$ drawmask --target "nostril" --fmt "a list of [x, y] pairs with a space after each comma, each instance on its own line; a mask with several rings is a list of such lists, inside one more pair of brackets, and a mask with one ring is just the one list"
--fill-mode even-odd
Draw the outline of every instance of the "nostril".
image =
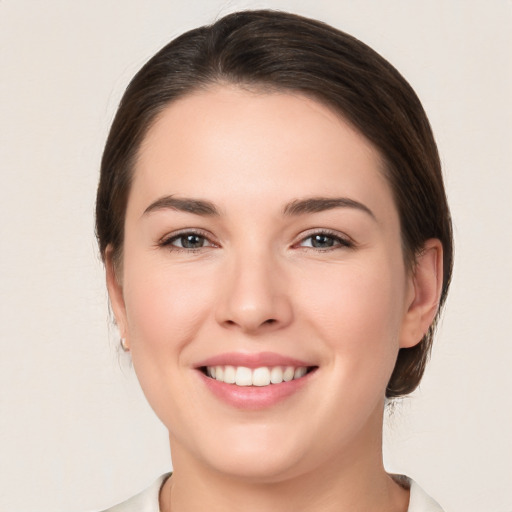
[[264, 316], [259, 318], [248, 315], [244, 316], [240, 316], [238, 319], [234, 318], [226, 318], [222, 323], [224, 327], [229, 328], [239, 328], [246, 332], [255, 332], [259, 329], [263, 329], [265, 331], [268, 329], [272, 329], [276, 328], [281, 324], [281, 320], [277, 318], [268, 318], [263, 320]]

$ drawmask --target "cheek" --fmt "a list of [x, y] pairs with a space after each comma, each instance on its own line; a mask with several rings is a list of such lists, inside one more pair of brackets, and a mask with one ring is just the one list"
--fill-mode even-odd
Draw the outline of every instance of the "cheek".
[[125, 299], [128, 328], [134, 358], [139, 351], [144, 351], [158, 360], [161, 352], [173, 351], [185, 345], [195, 337], [205, 317], [209, 314], [212, 298], [211, 275], [187, 272], [182, 269], [148, 261], [126, 265], [126, 280]]
[[400, 329], [404, 310], [404, 295], [405, 273], [400, 264], [395, 264], [392, 259], [383, 258], [382, 262], [370, 260], [325, 272], [307, 283], [301, 295], [308, 298], [303, 301], [303, 315], [311, 320], [313, 330], [317, 332], [336, 355], [334, 362], [356, 373], [363, 368], [387, 375], [393, 368], [398, 350]]
[[212, 296], [212, 286], [205, 282], [209, 277], [177, 270], [145, 260], [144, 262], [126, 262], [125, 269], [125, 300], [127, 324], [132, 362], [142, 389], [150, 405], [165, 425], [182, 424], [184, 416], [192, 414], [190, 401], [184, 402], [186, 394], [176, 393], [176, 389], [181, 389], [186, 375], [187, 363], [190, 359], [189, 352], [192, 342], [200, 336], [199, 332], [204, 325], [211, 310]]

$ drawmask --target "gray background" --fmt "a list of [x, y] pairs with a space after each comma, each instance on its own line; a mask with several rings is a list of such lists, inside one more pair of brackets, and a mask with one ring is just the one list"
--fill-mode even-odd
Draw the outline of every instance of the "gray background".
[[183, 31], [240, 8], [273, 7], [319, 18], [364, 40], [391, 61], [411, 83], [423, 101], [438, 139], [454, 221], [457, 253], [453, 285], [430, 365], [420, 390], [400, 404], [386, 421], [385, 457], [388, 470], [411, 475], [450, 512], [512, 512], [512, 207], [512, 3], [508, 0], [362, 0], [216, 1], [124, 0], [2, 0], [0, 10], [0, 510], [54, 512], [98, 509], [131, 495], [171, 467], [166, 432], [145, 403], [126, 355], [117, 353], [117, 336], [110, 324], [103, 275], [93, 235], [93, 206], [102, 146], [117, 103], [132, 74], [162, 45]]

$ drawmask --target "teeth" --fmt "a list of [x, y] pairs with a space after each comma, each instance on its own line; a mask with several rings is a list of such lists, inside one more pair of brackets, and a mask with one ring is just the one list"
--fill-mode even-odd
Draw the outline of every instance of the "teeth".
[[294, 379], [298, 379], [302, 377], [306, 374], [307, 370], [308, 369], [304, 367], [300, 367], [296, 369], [295, 370], [294, 375]]
[[282, 382], [283, 382], [283, 371], [281, 367], [275, 367], [271, 369], [270, 374], [270, 382], [273, 384], [278, 384]]
[[252, 384], [252, 373], [250, 369], [245, 367], [238, 367], [236, 370], [236, 377], [235, 382], [237, 386], [251, 386]]
[[232, 366], [226, 366], [224, 369], [224, 379], [223, 379], [225, 383], [234, 384], [236, 381], [236, 369]]
[[255, 369], [252, 373], [252, 384], [255, 386], [266, 386], [270, 384], [270, 370], [265, 367]]
[[295, 369], [292, 367], [286, 367], [283, 373], [283, 380], [286, 382], [293, 380], [294, 376]]
[[226, 366], [215, 366], [206, 368], [206, 372], [209, 377], [228, 384], [234, 384], [238, 386], [255, 386], [259, 387], [286, 382], [304, 377], [307, 373], [307, 367], [294, 367], [290, 366], [286, 367], [261, 367], [253, 369], [241, 366], [237, 367], [228, 365]]

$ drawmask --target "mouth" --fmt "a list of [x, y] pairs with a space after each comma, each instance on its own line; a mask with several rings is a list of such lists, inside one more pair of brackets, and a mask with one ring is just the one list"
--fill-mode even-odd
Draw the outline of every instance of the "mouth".
[[301, 394], [301, 390], [309, 389], [315, 378], [319, 366], [310, 364], [311, 362], [272, 352], [250, 353], [233, 352], [216, 355], [200, 362], [194, 367], [207, 389], [223, 403], [241, 410], [263, 410], [281, 403], [295, 395]]
[[263, 366], [252, 368], [242, 366], [220, 365], [214, 366], [203, 366], [198, 369], [206, 376], [211, 379], [238, 387], [262, 387], [273, 386], [301, 379], [313, 372], [319, 367], [315, 366]]

